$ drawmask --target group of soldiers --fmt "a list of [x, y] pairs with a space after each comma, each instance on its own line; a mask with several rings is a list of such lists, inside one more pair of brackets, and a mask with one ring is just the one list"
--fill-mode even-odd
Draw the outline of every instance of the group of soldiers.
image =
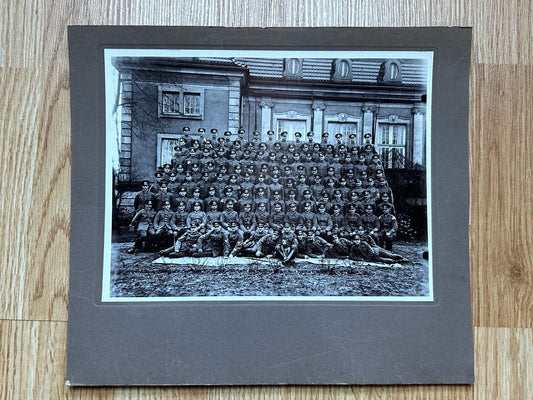
[[159, 250], [162, 255], [173, 257], [196, 256], [200, 257], [235, 256], [276, 257], [289, 264], [296, 257], [327, 257], [361, 259], [369, 261], [393, 262], [402, 261], [402, 257], [391, 252], [398, 227], [392, 195], [379, 156], [373, 147], [371, 134], [365, 134], [362, 145], [357, 145], [355, 135], [336, 134], [334, 143], [330, 143], [329, 134], [323, 133], [320, 142], [316, 142], [311, 131], [305, 136], [296, 131], [293, 142], [287, 140], [288, 132], [281, 132], [277, 141], [273, 131], [267, 131], [267, 142], [260, 141], [261, 133], [254, 131], [250, 140], [246, 140], [244, 131], [240, 129], [234, 141], [230, 131], [219, 137], [216, 129], [211, 129], [212, 139], [208, 138], [204, 129], [199, 129], [196, 138], [190, 138], [188, 128], [184, 128], [184, 133], [175, 147], [171, 162], [163, 165], [154, 175], [155, 181], [144, 180], [140, 191], [134, 199], [135, 214], [129, 228], [137, 231], [138, 237], [130, 252], [141, 250]]

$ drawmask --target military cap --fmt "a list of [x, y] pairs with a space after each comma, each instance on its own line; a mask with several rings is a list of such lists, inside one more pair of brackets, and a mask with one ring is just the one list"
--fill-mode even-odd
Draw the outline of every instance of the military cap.
[[190, 128], [188, 127], [183, 127], [182, 130], [184, 132], [189, 132], [190, 130]]
[[287, 136], [288, 134], [288, 132], [287, 131], [283, 131], [279, 134], [282, 136]]
[[342, 136], [342, 133], [337, 133], [336, 135], [335, 133], [335, 138], [338, 138], [336, 139], [342, 138], [343, 134]]
[[241, 134], [245, 134], [245, 130], [242, 128], [240, 128], [237, 133], [243, 135]]
[[267, 135], [272, 136], [270, 135], [274, 135], [275, 132], [272, 130], [268, 130], [267, 133]]
[[159, 171], [158, 171], [153, 175], [157, 178], [161, 178], [163, 177], [163, 173]]
[[232, 132], [231, 134], [231, 131], [228, 130], [224, 132], [224, 136], [231, 136]]
[[301, 132], [296, 131], [294, 135], [296, 136], [294, 137], [301, 137], [302, 136]]
[[148, 180], [142, 180], [141, 183], [142, 186], [146, 185], [150, 185], [150, 181]]

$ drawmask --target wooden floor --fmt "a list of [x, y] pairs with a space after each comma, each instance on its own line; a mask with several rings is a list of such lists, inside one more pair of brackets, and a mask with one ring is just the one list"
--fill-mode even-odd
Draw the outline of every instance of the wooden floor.
[[[1, 195], [0, 222], [0, 399], [109, 399], [114, 398], [137, 399], [222, 399], [239, 398], [256, 399], [533, 399], [533, 138], [533, 2], [529, 0], [403, 0], [343, 0], [295, 0], [291, 1], [201, 0], [193, 1], [87, 0], [69, 1], [3, 0], [0, 4], [0, 135]], [[476, 365], [476, 384], [472, 386], [281, 387], [153, 388], [91, 388], [73, 389], [64, 386], [68, 285], [70, 210], [70, 137], [69, 80], [66, 27], [70, 24], [95, 24], [260, 26], [473, 26], [470, 96], [471, 266], [473, 324]]]

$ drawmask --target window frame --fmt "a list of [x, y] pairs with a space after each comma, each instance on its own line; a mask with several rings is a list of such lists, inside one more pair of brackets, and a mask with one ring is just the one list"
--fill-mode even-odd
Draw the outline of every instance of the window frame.
[[[205, 99], [204, 94], [204, 89], [196, 86], [187, 85], [158, 84], [158, 114], [160, 118], [176, 118], [193, 119], [204, 120], [204, 107]], [[178, 112], [165, 112], [163, 108], [163, 99], [165, 93], [175, 93], [178, 98]], [[198, 106], [199, 110], [198, 114], [185, 113], [185, 97], [188, 95], [194, 95], [199, 96]]]

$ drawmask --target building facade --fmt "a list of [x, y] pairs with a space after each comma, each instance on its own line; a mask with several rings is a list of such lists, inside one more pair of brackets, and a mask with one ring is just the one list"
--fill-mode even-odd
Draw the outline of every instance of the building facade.
[[[380, 155], [385, 169], [426, 169], [426, 119], [427, 69], [423, 60], [407, 59], [243, 58], [147, 58], [121, 57], [114, 60], [114, 65], [119, 73], [121, 121], [118, 182], [133, 183], [152, 178], [155, 171], [162, 165], [171, 160], [175, 146], [187, 126], [189, 138], [199, 136], [198, 130], [202, 128], [206, 131], [205, 138], [216, 140], [230, 130], [234, 139], [238, 139], [237, 130], [244, 129], [244, 139], [253, 140], [255, 131], [260, 139], [267, 142], [267, 131], [274, 131], [273, 140], [278, 140], [282, 131], [287, 132], [287, 141], [295, 141], [300, 131], [303, 142], [309, 139], [308, 132], [313, 132], [312, 141], [321, 142], [323, 132], [329, 132], [328, 143], [341, 141], [349, 146], [363, 144], [365, 133]], [[334, 138], [338, 133], [342, 134], [342, 139]]]

